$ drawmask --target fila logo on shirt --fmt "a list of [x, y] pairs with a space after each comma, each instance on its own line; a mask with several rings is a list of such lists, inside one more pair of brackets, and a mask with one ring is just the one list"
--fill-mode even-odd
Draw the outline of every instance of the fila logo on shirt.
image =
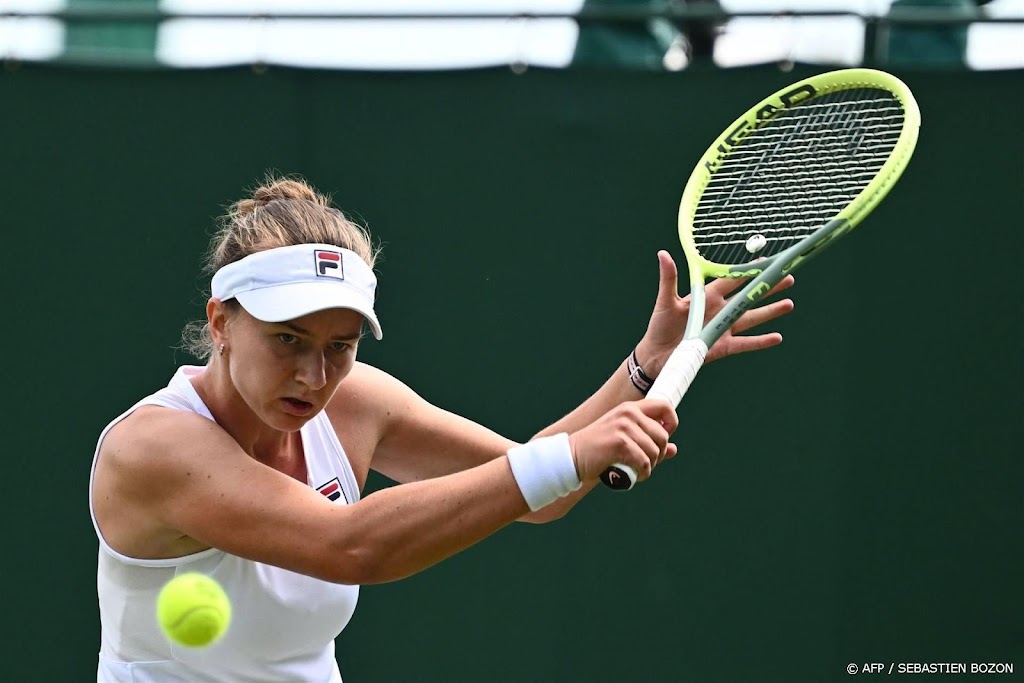
[[315, 250], [314, 254], [315, 258], [317, 276], [328, 277], [343, 280], [345, 279], [344, 274], [342, 257], [339, 252], [320, 250]]
[[330, 500], [335, 501], [341, 497], [344, 493], [340, 486], [340, 482], [338, 478], [335, 478], [319, 487], [316, 490], [325, 496]]

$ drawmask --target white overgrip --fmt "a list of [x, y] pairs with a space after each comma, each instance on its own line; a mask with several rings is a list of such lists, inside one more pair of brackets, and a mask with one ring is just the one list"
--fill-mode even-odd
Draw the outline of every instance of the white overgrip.
[[[667, 401], [675, 410], [702, 366], [709, 348], [701, 338], [683, 340], [672, 353], [645, 398]], [[603, 483], [615, 490], [630, 490], [637, 482], [637, 473], [633, 468], [625, 464], [617, 463], [609, 468], [601, 477]]]
[[667, 401], [673, 408], [677, 408], [683, 397], [692, 383], [703, 364], [709, 348], [702, 339], [696, 338], [683, 341], [673, 352], [659, 374], [647, 395], [647, 399], [659, 399]]

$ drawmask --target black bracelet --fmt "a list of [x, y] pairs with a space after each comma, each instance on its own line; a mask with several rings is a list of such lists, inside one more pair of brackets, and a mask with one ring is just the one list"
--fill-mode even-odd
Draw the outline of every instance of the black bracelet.
[[654, 381], [644, 372], [639, 363], [635, 349], [627, 359], [627, 371], [631, 381], [636, 389], [646, 396]]

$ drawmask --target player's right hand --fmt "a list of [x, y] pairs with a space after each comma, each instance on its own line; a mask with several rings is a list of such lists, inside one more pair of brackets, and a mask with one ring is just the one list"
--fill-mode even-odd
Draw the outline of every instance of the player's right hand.
[[655, 466], [665, 459], [676, 456], [677, 448], [667, 440], [678, 426], [678, 417], [674, 409], [666, 402], [657, 400], [642, 400], [620, 404], [591, 424], [569, 436], [570, 443], [578, 475], [581, 481], [595, 480], [611, 465], [619, 463], [631, 466], [636, 472], [640, 481], [647, 479]]

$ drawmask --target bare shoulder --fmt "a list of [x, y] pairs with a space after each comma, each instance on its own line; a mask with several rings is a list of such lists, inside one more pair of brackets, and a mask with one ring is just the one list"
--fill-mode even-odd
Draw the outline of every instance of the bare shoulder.
[[356, 362], [348, 376], [342, 381], [336, 394], [329, 407], [335, 409], [358, 397], [360, 403], [371, 409], [378, 410], [395, 400], [415, 396], [414, 392], [404, 383], [385, 371], [363, 362]]
[[358, 442], [352, 435], [367, 435], [367, 430], [372, 430], [372, 443], [364, 460], [357, 457], [357, 476], [372, 468], [399, 483], [417, 481], [465, 470], [503, 455], [513, 442], [476, 423], [432, 404], [403, 382], [384, 371], [358, 362], [350, 374], [341, 384], [327, 411], [347, 450], [346, 437]]
[[345, 526], [340, 518], [355, 515], [353, 506], [337, 506], [301, 482], [250, 457], [226, 431], [207, 418], [185, 411], [149, 407], [142, 408], [111, 430], [101, 447], [94, 484], [94, 506], [103, 536], [116, 551], [137, 558], [175, 557], [212, 547], [231, 554], [329, 580], [345, 580], [339, 572], [336, 548], [320, 543], [296, 543], [295, 538], [321, 539], [331, 537], [333, 530]]
[[405, 414], [412, 410], [419, 398], [410, 388], [388, 373], [365, 363], [357, 362], [350, 373], [341, 383], [336, 393], [326, 408], [327, 414], [348, 457], [360, 487], [364, 485], [381, 443]]
[[143, 406], [113, 427], [104, 438], [98, 455], [94, 480], [94, 510], [105, 539], [117, 552], [136, 557], [173, 557], [208, 547], [188, 538], [166, 523], [167, 516], [164, 508], [170, 491], [183, 479], [190, 479], [193, 466], [190, 461], [204, 451], [198, 445], [225, 439], [234, 443], [219, 426], [202, 416], [191, 412], [156, 406]]
[[103, 440], [100, 452], [100, 462], [115, 469], [129, 473], [137, 471], [144, 472], [153, 469], [159, 470], [179, 464], [179, 459], [163, 457], [168, 452], [183, 452], [186, 445], [192, 440], [200, 440], [217, 432], [226, 435], [217, 424], [196, 413], [158, 406], [142, 406], [112, 428]]
[[389, 422], [421, 400], [413, 390], [389, 373], [365, 363], [357, 362], [350, 373], [341, 383], [335, 395], [327, 407], [328, 414], [335, 424], [344, 424], [351, 429], [358, 424], [362, 429], [371, 428], [378, 432], [386, 430]]

